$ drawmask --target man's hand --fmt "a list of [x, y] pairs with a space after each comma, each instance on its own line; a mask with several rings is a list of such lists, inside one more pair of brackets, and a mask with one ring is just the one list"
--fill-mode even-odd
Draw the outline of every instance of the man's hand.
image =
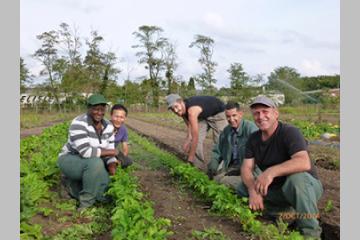
[[108, 168], [109, 174], [113, 176], [114, 175], [115, 175], [116, 170], [118, 163], [116, 162], [111, 162], [113, 163], [108, 164]]
[[187, 153], [190, 151], [191, 140], [189, 139], [187, 139], [183, 145], [183, 150], [186, 154]]
[[272, 183], [274, 178], [272, 174], [271, 168], [268, 168], [268, 169], [258, 176], [255, 182], [255, 188], [256, 192], [262, 195], [262, 196], [266, 196], [267, 194], [269, 185]]
[[250, 191], [249, 194], [249, 208], [255, 211], [259, 210], [263, 210], [264, 209], [263, 198], [260, 194], [255, 191]]

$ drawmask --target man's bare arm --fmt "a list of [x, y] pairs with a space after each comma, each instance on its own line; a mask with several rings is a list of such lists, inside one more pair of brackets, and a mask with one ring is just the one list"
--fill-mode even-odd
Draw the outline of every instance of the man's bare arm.
[[195, 154], [198, 142], [199, 134], [198, 115], [202, 112], [202, 108], [198, 106], [194, 106], [190, 108], [189, 109], [188, 111], [189, 127], [191, 131], [191, 135], [192, 137], [190, 149], [188, 157], [188, 158], [191, 162], [195, 156]]
[[296, 173], [303, 172], [307, 171], [311, 169], [311, 164], [309, 156], [307, 151], [303, 150], [296, 153], [291, 156], [291, 159], [280, 164], [275, 165], [265, 170], [257, 179], [255, 183], [255, 187], [256, 191], [261, 193], [264, 197], [267, 195], [268, 188], [271, 183], [275, 177], [285, 176]]
[[254, 177], [253, 172], [255, 165], [255, 159], [253, 158], [247, 158], [249, 159], [244, 159], [244, 160], [241, 167], [241, 176], [242, 180], [247, 187], [249, 195], [249, 205], [250, 209], [255, 210], [262, 210], [264, 209], [263, 198], [260, 193], [257, 192], [255, 188], [255, 182], [256, 182]]

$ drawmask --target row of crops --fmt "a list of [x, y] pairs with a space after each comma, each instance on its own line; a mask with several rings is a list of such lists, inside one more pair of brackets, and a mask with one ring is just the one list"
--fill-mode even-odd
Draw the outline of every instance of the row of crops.
[[[119, 169], [112, 179], [108, 193], [114, 199], [113, 203], [103, 206], [97, 206], [88, 209], [84, 212], [77, 212], [74, 200], [59, 199], [57, 192], [51, 190], [59, 186], [60, 176], [59, 170], [56, 165], [57, 156], [67, 137], [68, 123], [65, 123], [46, 129], [42, 135], [29, 137], [21, 141], [20, 149], [21, 167], [20, 175], [21, 191], [20, 214], [21, 218], [20, 235], [21, 239], [94, 239], [95, 237], [110, 231], [112, 239], [165, 239], [173, 233], [169, 230], [171, 223], [169, 219], [155, 217], [152, 203], [145, 198], [138, 185], [137, 179], [132, 175], [133, 167], [126, 170]], [[161, 150], [152, 142], [130, 131], [130, 139], [157, 158], [164, 166], [170, 170], [171, 174], [176, 180], [185, 185], [207, 202], [211, 202], [211, 211], [215, 212], [220, 215], [230, 217], [240, 224], [243, 230], [253, 236], [262, 239], [303, 239], [299, 232], [289, 231], [285, 223], [281, 222], [276, 225], [272, 224], [265, 224], [257, 219], [257, 214], [250, 211], [247, 205], [247, 200], [238, 198], [229, 188], [209, 180], [205, 174], [180, 160], [174, 155]], [[43, 232], [42, 225], [32, 223], [32, 219], [36, 214], [51, 218], [62, 210], [71, 211], [71, 216], [64, 220], [71, 223], [68, 227], [51, 236], [46, 236]], [[78, 222], [86, 217], [87, 221]]]
[[[287, 119], [282, 121], [292, 124], [300, 129], [306, 139], [312, 140], [319, 139], [323, 133], [328, 133], [338, 135], [340, 134], [340, 126], [336, 124], [333, 124], [329, 122], [318, 122], [316, 123], [312, 121], [296, 119], [292, 118]], [[141, 113], [132, 113], [131, 117], [132, 116], [138, 119], [146, 122], [159, 124], [168, 127], [176, 128], [181, 129], [186, 129], [182, 119], [170, 112], [154, 113]], [[245, 118], [252, 121], [252, 117], [246, 114]]]

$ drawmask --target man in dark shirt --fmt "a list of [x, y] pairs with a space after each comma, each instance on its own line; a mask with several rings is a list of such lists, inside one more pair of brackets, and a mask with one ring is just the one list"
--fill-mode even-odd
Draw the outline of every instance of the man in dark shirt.
[[[251, 111], [255, 122], [259, 129], [250, 136], [246, 145], [245, 158], [241, 168], [241, 176], [243, 183], [240, 184], [237, 190], [238, 194], [243, 197], [249, 197], [249, 207], [253, 210], [266, 210], [270, 212], [275, 211], [283, 218], [290, 218], [295, 220], [296, 225], [303, 235], [316, 238], [320, 238], [321, 230], [318, 220], [319, 214], [317, 203], [323, 192], [322, 184], [318, 179], [315, 167], [308, 154], [306, 141], [299, 130], [294, 126], [278, 121], [279, 113], [273, 101], [265, 96], [258, 96], [250, 106]], [[260, 174], [254, 174], [253, 170], [257, 166], [260, 170]], [[289, 209], [295, 209], [295, 212], [289, 212]]]
[[165, 97], [169, 108], [180, 117], [182, 117], [188, 128], [187, 137], [182, 149], [188, 154], [188, 162], [201, 169], [206, 169], [207, 163], [204, 157], [203, 149], [203, 145], [207, 132], [210, 128], [213, 129], [213, 140], [216, 144], [220, 133], [227, 124], [227, 122], [224, 111], [225, 107], [223, 102], [217, 98], [212, 96], [194, 96], [183, 100], [178, 94], [171, 94]]

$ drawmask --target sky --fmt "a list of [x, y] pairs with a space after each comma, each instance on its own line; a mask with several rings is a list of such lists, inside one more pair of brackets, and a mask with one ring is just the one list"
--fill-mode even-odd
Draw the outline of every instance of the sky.
[[114, 52], [119, 59], [117, 65], [122, 71], [117, 80], [120, 85], [129, 75], [132, 80], [148, 75], [144, 65], [137, 64], [138, 58], [134, 55], [138, 50], [130, 47], [139, 43], [132, 33], [138, 30], [140, 25], [154, 25], [160, 27], [164, 30], [163, 35], [176, 45], [179, 67], [175, 70], [175, 75], [181, 75], [187, 82], [189, 77], [202, 72], [198, 59], [201, 55], [198, 48], [188, 48], [195, 35], [200, 34], [210, 37], [215, 41], [213, 59], [217, 64], [215, 75], [217, 87], [229, 87], [230, 83], [228, 70], [231, 63], [237, 62], [242, 64], [245, 71], [251, 76], [258, 74], [263, 74], [267, 77], [276, 67], [287, 66], [294, 68], [303, 76], [311, 76], [340, 74], [340, 0], [222, 0], [154, 0], [150, 1], [142, 0], [50, 0], [20, 0], [20, 54], [31, 74], [38, 76], [42, 67], [40, 63], [30, 56], [41, 47], [41, 42], [35, 36], [47, 31], [59, 29], [59, 25], [64, 22], [77, 29], [82, 40], [84, 56], [86, 49], [85, 40], [89, 38], [91, 30], [96, 30], [104, 39], [100, 49]]

